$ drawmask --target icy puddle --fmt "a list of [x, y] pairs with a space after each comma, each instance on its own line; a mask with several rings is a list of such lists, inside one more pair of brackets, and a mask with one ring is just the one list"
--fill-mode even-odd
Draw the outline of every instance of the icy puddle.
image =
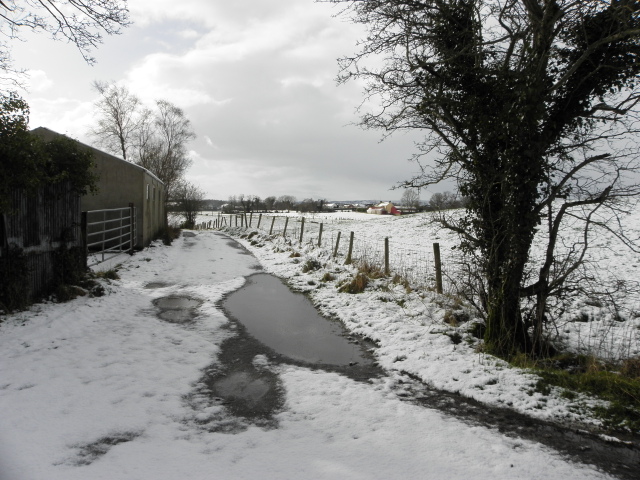
[[267, 428], [277, 428], [277, 422], [273, 415], [284, 407], [285, 394], [278, 377], [277, 366], [281, 364], [291, 364], [337, 372], [360, 381], [365, 381], [383, 374], [363, 347], [363, 340], [346, 335], [341, 325], [322, 317], [304, 295], [294, 293], [276, 277], [262, 272], [248, 277], [245, 286], [229, 295], [220, 305], [230, 318], [229, 330], [233, 332], [222, 345], [215, 364], [208, 368], [200, 382], [204, 387], [202, 391], [209, 392], [212, 404], [221, 403], [234, 418], [213, 419], [202, 427], [212, 431], [235, 433], [247, 428], [247, 422]]
[[173, 323], [187, 323], [194, 319], [196, 315], [196, 308], [202, 304], [202, 301], [185, 296], [171, 295], [173, 296], [162, 297], [157, 299], [152, 302], [160, 311], [157, 316], [166, 321]]
[[345, 332], [340, 324], [327, 320], [319, 314], [304, 294], [294, 293], [276, 277], [268, 274], [260, 273], [248, 277], [247, 284], [227, 297], [223, 304], [225, 310], [233, 317], [246, 327], [249, 334], [278, 353], [295, 361], [321, 365], [345, 365], [368, 364], [371, 360], [363, 356], [362, 349], [357, 340], [350, 340], [345, 337]]

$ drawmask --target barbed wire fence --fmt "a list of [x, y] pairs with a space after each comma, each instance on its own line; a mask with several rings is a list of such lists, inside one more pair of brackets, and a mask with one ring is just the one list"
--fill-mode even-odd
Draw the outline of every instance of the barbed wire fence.
[[347, 227], [354, 222], [353, 218], [329, 217], [318, 218], [311, 215], [300, 216], [286, 215], [238, 214], [218, 214], [216, 219], [201, 223], [196, 227], [200, 229], [219, 229], [227, 227], [255, 229], [274, 237], [281, 236], [301, 245], [308, 244], [325, 249], [338, 262], [362, 265], [379, 270], [389, 276], [395, 276], [408, 282], [412, 287], [433, 289], [441, 293], [451, 293], [454, 289], [455, 272], [461, 261], [449, 252], [441, 252], [437, 242], [430, 247], [410, 245], [387, 238], [372, 238], [359, 233], [357, 235], [343, 227]]

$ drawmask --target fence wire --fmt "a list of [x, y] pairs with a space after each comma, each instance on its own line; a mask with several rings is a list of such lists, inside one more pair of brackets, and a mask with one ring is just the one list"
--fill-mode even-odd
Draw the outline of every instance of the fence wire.
[[[309, 243], [324, 249], [338, 262], [346, 262], [349, 253], [350, 231], [346, 228], [355, 221], [351, 218], [324, 218], [265, 215], [236, 215], [219, 215], [217, 220], [206, 222], [200, 225], [200, 228], [242, 227], [258, 229], [264, 233], [276, 236], [283, 236], [295, 242]], [[389, 239], [389, 272], [391, 276], [397, 276], [417, 288], [436, 288], [436, 268], [433, 248], [406, 244]], [[385, 238], [374, 238], [355, 233], [350, 257], [353, 263], [385, 271]], [[454, 277], [456, 265], [455, 257], [447, 252], [441, 252], [440, 256], [443, 288], [445, 292], [451, 291], [454, 285], [448, 280]], [[323, 234], [320, 239], [320, 228]]]

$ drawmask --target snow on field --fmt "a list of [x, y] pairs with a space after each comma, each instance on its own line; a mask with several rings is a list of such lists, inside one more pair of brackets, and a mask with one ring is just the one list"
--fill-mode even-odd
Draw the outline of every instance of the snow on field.
[[[462, 479], [607, 478], [590, 467], [573, 464], [538, 444], [504, 436], [496, 431], [471, 425], [398, 399], [387, 378], [363, 384], [330, 372], [274, 364], [286, 391], [285, 409], [276, 415], [277, 430], [250, 426], [233, 434], [204, 430], [202, 423], [222, 421], [226, 415], [224, 407], [196, 397], [203, 370], [215, 364], [221, 343], [229, 334], [228, 320], [216, 304], [225, 294], [239, 288], [256, 268], [256, 259], [230, 246], [226, 238], [213, 232], [198, 232], [194, 237], [181, 237], [170, 248], [159, 244], [124, 260], [119, 280], [110, 282], [105, 297], [95, 298], [82, 297], [64, 304], [43, 303], [25, 312], [4, 316], [0, 331], [0, 480], [180, 479], [376, 479], [403, 478]], [[494, 367], [466, 346], [453, 347], [448, 336], [437, 332], [437, 308], [416, 296], [401, 310], [394, 302], [380, 302], [375, 294], [350, 297], [335, 294], [335, 288], [329, 285], [314, 290], [313, 298], [326, 312], [339, 313], [347, 325], [380, 341], [380, 362], [388, 368], [414, 370], [428, 378], [458, 371], [465, 390], [481, 386], [494, 394], [497, 389], [517, 390], [523, 377]], [[203, 301], [192, 324], [177, 324], [160, 321], [152, 300], [178, 292]], [[293, 259], [266, 246], [254, 249], [269, 270], [296, 280], [299, 286], [312, 277], [299, 274]]]

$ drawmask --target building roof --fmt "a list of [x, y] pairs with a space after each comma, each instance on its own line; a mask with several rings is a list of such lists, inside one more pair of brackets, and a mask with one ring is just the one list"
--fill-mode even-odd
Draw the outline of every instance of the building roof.
[[154, 174], [145, 168], [103, 151], [89, 145], [87, 145], [77, 140], [44, 127], [38, 127], [31, 130], [30, 133], [34, 134], [46, 140], [55, 138], [56, 137], [65, 137], [94, 152], [104, 157], [109, 158], [110, 161], [117, 162], [122, 162], [134, 168], [145, 172], [156, 180], [164, 185], [164, 183]]

